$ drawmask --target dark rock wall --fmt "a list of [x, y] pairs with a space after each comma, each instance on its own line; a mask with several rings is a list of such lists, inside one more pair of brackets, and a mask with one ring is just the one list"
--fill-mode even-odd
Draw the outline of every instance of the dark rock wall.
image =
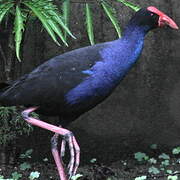
[[[138, 62], [124, 79], [111, 96], [97, 107], [85, 114], [76, 121], [71, 124], [69, 128], [74, 132], [81, 146], [82, 152], [82, 159], [86, 162], [93, 157], [106, 161], [112, 161], [117, 159], [127, 151], [134, 151], [144, 149], [150, 144], [155, 143], [162, 145], [164, 147], [171, 147], [180, 144], [180, 50], [180, 32], [166, 28], [164, 29], [157, 29], [147, 35], [145, 42], [145, 47], [141, 57]], [[72, 3], [71, 28], [78, 40], [70, 40], [70, 44], [68, 48], [64, 47], [57, 47], [44, 31], [37, 20], [29, 29], [25, 39], [24, 54], [23, 53], [24, 60], [20, 65], [17, 61], [15, 67], [18, 72], [14, 74], [14, 78], [31, 71], [35, 67], [44, 61], [54, 56], [70, 50], [85, 46], [89, 44], [85, 33], [83, 13], [84, 4], [80, 3]], [[109, 20], [103, 14], [101, 9], [94, 4], [93, 9], [95, 17], [95, 32], [96, 42], [101, 42], [108, 41], [118, 38]], [[135, 1], [143, 7], [153, 5], [165, 12], [171, 17], [180, 25], [180, 1], [176, 0], [168, 0], [158, 1], [154, 0], [148, 1], [146, 0], [142, 1]], [[32, 146], [36, 149], [35, 146], [39, 147], [37, 151], [44, 145], [42, 156], [48, 152], [50, 147], [47, 142], [50, 138], [51, 133], [46, 133], [46, 131], [36, 128], [34, 133], [30, 137], [32, 140], [30, 146], [26, 140], [27, 147]], [[134, 12], [119, 3], [113, 3], [119, 13], [118, 18], [123, 28]], [[48, 138], [45, 136], [48, 134]]]

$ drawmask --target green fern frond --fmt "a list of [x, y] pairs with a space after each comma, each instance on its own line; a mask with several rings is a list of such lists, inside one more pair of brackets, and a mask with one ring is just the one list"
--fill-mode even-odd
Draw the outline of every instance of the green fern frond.
[[57, 23], [49, 19], [47, 19], [47, 20], [49, 24], [53, 30], [61, 39], [66, 46], [68, 46], [68, 45], [64, 36], [63, 33], [59, 27]]
[[52, 0], [31, 0], [32, 2], [31, 4], [33, 5], [46, 15], [46, 16], [52, 20], [57, 22], [71, 37], [75, 38], [72, 34], [68, 27], [65, 24], [63, 20], [63, 17], [58, 13], [58, 9], [56, 5], [53, 4], [54, 1]]
[[[63, 15], [64, 23], [66, 27], [69, 27], [70, 11], [70, 0], [64, 0], [63, 4], [62, 5], [62, 9]], [[67, 39], [67, 33], [65, 29], [64, 32], [65, 39]]]
[[63, 33], [62, 32], [60, 28], [63, 28], [68, 34], [74, 38], [75, 38], [70, 31], [63, 21], [63, 19], [58, 12], [57, 6], [53, 4], [53, 0], [26, 0], [21, 3], [23, 3], [29, 8], [31, 9], [33, 13], [37, 16], [51, 37], [55, 42], [56, 44], [60, 45], [56, 37], [56, 35], [62, 40], [65, 45], [67, 45], [67, 43]]
[[131, 8], [132, 9], [137, 12], [138, 11], [142, 8], [141, 7], [137, 5], [134, 4], [134, 3], [123, 0], [117, 0], [117, 1], [122, 3], [126, 6]]
[[[30, 9], [31, 9], [33, 13], [37, 16], [43, 25], [45, 29], [46, 29], [48, 33], [54, 41], [56, 44], [60, 46], [59, 42], [58, 42], [54, 31], [50, 25], [48, 21], [46, 16], [44, 16], [42, 9], [38, 7], [37, 6], [36, 4], [29, 1], [24, 1], [23, 4], [25, 5]], [[41, 1], [42, 0], [38, 1], [41, 2]], [[46, 10], [45, 8], [44, 11]]]
[[50, 11], [49, 14], [50, 15], [52, 15], [52, 19], [56, 21], [70, 36], [75, 39], [77, 39], [75, 37], [68, 28], [63, 21], [63, 20], [58, 12], [54, 11]]
[[94, 45], [95, 44], [94, 39], [93, 23], [92, 13], [91, 12], [90, 6], [87, 2], [85, 6], [86, 21], [87, 31], [90, 43], [92, 44], [90, 45]]
[[101, 4], [105, 12], [111, 21], [113, 25], [114, 26], [117, 33], [120, 38], [121, 36], [121, 31], [118, 20], [116, 16], [116, 12], [114, 8], [110, 6], [107, 2], [103, 1], [102, 0]]
[[14, 2], [11, 2], [7, 1], [0, 4], [0, 24], [3, 19], [6, 13], [14, 6]]
[[26, 15], [22, 13], [20, 8], [17, 4], [16, 7], [15, 17], [14, 26], [15, 39], [16, 55], [19, 61], [21, 61], [20, 56], [20, 49], [22, 38], [23, 33], [24, 29], [24, 23], [26, 20]]

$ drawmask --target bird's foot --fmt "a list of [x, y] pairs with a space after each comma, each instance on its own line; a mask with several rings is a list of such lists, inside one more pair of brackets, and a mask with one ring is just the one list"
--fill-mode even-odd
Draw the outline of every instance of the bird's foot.
[[61, 144], [60, 155], [59, 157], [58, 146], [58, 138], [59, 134], [57, 133], [52, 137], [51, 141], [52, 153], [55, 160], [60, 177], [64, 177], [63, 172], [62, 174], [62, 169], [64, 164], [62, 160], [65, 154], [66, 144], [68, 144], [70, 152], [70, 161], [67, 167], [68, 175], [68, 179], [71, 179], [72, 176], [76, 174], [77, 169], [79, 165], [80, 159], [80, 149], [78, 144], [74, 136], [71, 131], [66, 130], [67, 132], [63, 137], [62, 143]]
[[67, 169], [68, 167], [68, 171], [69, 179], [74, 175], [76, 174], [78, 166], [79, 166], [80, 160], [80, 148], [72, 132], [70, 132], [65, 135], [63, 140], [64, 140], [66, 141], [61, 144], [64, 144], [60, 147], [62, 148], [61, 151], [61, 158], [63, 154], [64, 155], [66, 142], [67, 142], [69, 147], [70, 153], [70, 159]]

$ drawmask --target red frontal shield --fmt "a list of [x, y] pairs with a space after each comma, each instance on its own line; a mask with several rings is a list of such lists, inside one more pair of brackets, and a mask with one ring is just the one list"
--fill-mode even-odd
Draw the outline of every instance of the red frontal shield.
[[172, 19], [162, 12], [156, 8], [152, 6], [151, 6], [146, 9], [158, 15], [159, 17], [158, 25], [159, 27], [163, 27], [164, 25], [168, 25], [172, 28], [175, 29], [179, 29], [177, 25]]

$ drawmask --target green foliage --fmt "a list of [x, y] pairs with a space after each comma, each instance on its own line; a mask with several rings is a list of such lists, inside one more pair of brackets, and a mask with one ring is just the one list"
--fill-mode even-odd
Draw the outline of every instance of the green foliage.
[[0, 180], [18, 180], [22, 178], [22, 174], [15, 171], [16, 172], [14, 172], [11, 174], [12, 178], [5, 179], [4, 176], [0, 175]]
[[145, 160], [145, 161], [149, 159], [149, 155], [148, 157], [145, 153], [140, 152], [138, 152], [134, 154], [134, 158], [138, 161], [140, 162]]
[[[151, 164], [151, 165], [147, 170], [147, 171], [151, 177], [155, 178], [159, 176], [158, 174], [163, 173], [164, 173], [164, 177], [168, 177], [165, 179], [173, 180], [177, 180], [178, 178], [177, 174], [179, 174], [179, 171], [174, 171], [173, 172], [174, 168], [173, 166], [179, 163], [177, 158], [176, 160], [171, 156], [175, 154], [179, 154], [179, 147], [172, 149], [172, 155], [171, 155], [165, 153], [161, 153], [158, 157], [158, 159], [153, 158], [155, 157], [150, 157], [145, 154], [146, 153], [139, 152], [135, 153], [135, 159], [142, 164], [142, 162]], [[156, 146], [155, 144], [150, 146], [151, 149], [157, 149], [157, 144]], [[135, 180], [142, 180], [140, 179], [144, 176], [139, 176], [141, 177], [136, 177]], [[152, 165], [153, 163], [153, 167]]]
[[[30, 163], [28, 162], [23, 162], [23, 163], [18, 166], [20, 167], [15, 168], [18, 170], [16, 171], [11, 174], [11, 178], [6, 178], [2, 175], [0, 175], [0, 180], [14, 180], [27, 179], [31, 180], [38, 179], [40, 176], [40, 172], [37, 171], [31, 171], [28, 178], [22, 176], [25, 174], [27, 174], [28, 171], [28, 174], [31, 169], [32, 168]], [[31, 155], [33, 151], [34, 150], [31, 149], [27, 150], [24, 154], [23, 152], [20, 156], [21, 159], [28, 158], [28, 159], [31, 158]], [[34, 170], [34, 168], [32, 169]], [[21, 172], [18, 172], [19, 171]], [[25, 172], [22, 172], [23, 171]]]
[[2, 20], [6, 14], [7, 13], [8, 13], [10, 9], [15, 5], [13, 4], [14, 2], [10, 0], [5, 0], [7, 1], [3, 0], [5, 1], [0, 1], [0, 24]]
[[156, 164], [157, 162], [158, 161], [154, 158], [151, 158], [147, 161], [151, 164]]
[[39, 178], [40, 174], [38, 171], [33, 171], [35, 172], [31, 172], [29, 178], [31, 180], [33, 180]]
[[180, 164], [180, 157], [179, 160], [178, 158], [176, 162], [179, 164]]
[[[69, 27], [70, 11], [70, 0], [64, 0], [62, 4], [62, 8], [63, 16], [64, 23], [66, 27]], [[64, 36], [67, 41], [67, 33], [65, 29], [64, 31]]]
[[[63, 0], [61, 9], [63, 14], [60, 14], [57, 6], [54, 2], [56, 0], [18, 0], [14, 1], [10, 0], [0, 0], [0, 24], [4, 17], [10, 15], [8, 14], [14, 15], [14, 26], [13, 30], [14, 34], [15, 48], [17, 59], [21, 62], [20, 53], [21, 45], [25, 30], [27, 27], [27, 20], [35, 20], [35, 17], [39, 19], [43, 26], [56, 44], [60, 46], [59, 39], [68, 47], [67, 39], [67, 35], [71, 36], [71, 37], [75, 38], [69, 29], [70, 9], [70, 4], [71, 4], [70, 0]], [[119, 22], [117, 18], [117, 12], [108, 0], [97, 1], [100, 5], [110, 20], [114, 27], [119, 37], [121, 37], [121, 29], [119, 25]], [[86, 27], [89, 40], [91, 45], [95, 44], [94, 31], [93, 20], [93, 16], [91, 12], [90, 4], [86, 3], [85, 5], [86, 23]], [[122, 0], [115, 0], [119, 2], [135, 11], [139, 11], [140, 7], [128, 1]]]
[[152, 144], [150, 147], [150, 148], [155, 150], [156, 148], [157, 150], [157, 144]]
[[48, 158], [44, 158], [43, 160], [44, 162], [48, 162]]
[[74, 37], [70, 31], [65, 25], [59, 13], [58, 13], [56, 5], [53, 4], [53, 0], [35, 0], [31, 1], [27, 0], [24, 0], [22, 3], [28, 7], [38, 18], [40, 20], [44, 27], [47, 31], [56, 44], [60, 45], [57, 39], [56, 35], [62, 40], [65, 45], [67, 45], [67, 43], [61, 30], [60, 27], [67, 31], [67, 33], [73, 37], [74, 39]]
[[178, 176], [177, 175], [171, 176], [173, 175], [169, 175], [167, 179], [170, 180], [178, 180]]
[[17, 172], [13, 172], [12, 174], [12, 178], [13, 180], [17, 180], [21, 178], [22, 178], [22, 174], [21, 174]]
[[168, 174], [172, 174], [173, 173], [172, 170], [168, 170], [170, 169], [166, 170], [166, 171]]
[[92, 163], [94, 163], [98, 161], [96, 160], [98, 159], [94, 158], [89, 161]]
[[101, 3], [102, 6], [107, 16], [108, 16], [116, 30], [117, 33], [120, 38], [121, 36], [121, 30], [119, 24], [119, 23], [116, 16], [117, 14], [114, 8], [107, 3], [106, 1], [102, 0]]
[[163, 153], [157, 157], [160, 159], [169, 160], [170, 158], [170, 156], [164, 153]]
[[[40, 20], [43, 25], [43, 26], [47, 31], [56, 44], [60, 45], [58, 41], [57, 37], [61, 39], [63, 43], [67, 46], [67, 44], [66, 39], [61, 29], [71, 36], [71, 37], [75, 38], [72, 34], [67, 26], [66, 27], [67, 22], [67, 18], [65, 23], [64, 20], [59, 13], [58, 10], [57, 6], [54, 4], [54, 0], [19, 0], [15, 1], [9, 0], [1, 0], [0, 3], [0, 24], [4, 17], [10, 15], [8, 14], [14, 15], [14, 26], [13, 31], [15, 35], [14, 38], [16, 50], [16, 55], [19, 61], [20, 61], [20, 49], [26, 24], [25, 23], [29, 20], [27, 19], [32, 19], [31, 16], [35, 16], [36, 17]], [[67, 17], [67, 13], [63, 16]]]
[[[18, 136], [25, 134], [29, 135], [29, 133], [33, 130], [32, 126], [27, 123], [23, 119], [20, 114], [21, 113], [17, 111], [16, 107], [12, 106], [13, 107], [0, 107], [0, 144], [2, 145], [6, 145], [13, 140], [17, 138], [18, 138]], [[36, 114], [35, 116], [37, 116]]]
[[170, 163], [170, 161], [166, 159], [167, 160], [162, 161], [161, 164], [163, 166], [168, 166]]
[[136, 177], [135, 180], [146, 180], [147, 178], [147, 176], [139, 176], [141, 177]]
[[120, 2], [126, 6], [129, 7], [135, 11], [136, 11], [140, 10], [140, 6], [134, 4], [134, 3], [124, 0], [118, 0], [116, 1]]
[[77, 180], [84, 175], [80, 174], [77, 174], [73, 176], [72, 175], [71, 180]]
[[31, 165], [29, 163], [25, 162], [21, 164], [20, 165], [20, 170], [24, 170], [23, 171], [31, 168]]
[[[143, 175], [142, 174], [142, 170], [141, 168], [140, 173], [141, 175], [134, 178], [130, 178], [133, 180], [140, 180], [153, 179], [157, 179], [161, 176], [164, 176], [163, 180], [178, 180], [178, 177], [179, 171], [175, 171], [175, 168], [173, 167], [173, 163], [175, 163], [174, 159], [171, 158], [171, 155], [165, 154], [170, 157], [170, 159], [156, 158], [158, 159], [152, 158], [147, 159], [149, 160], [144, 161], [144, 158], [142, 158], [142, 161], [148, 165], [148, 163], [153, 164], [152, 161], [153, 163], [156, 159], [156, 165], [152, 166], [151, 164], [147, 169], [147, 174]], [[30, 180], [39, 179], [41, 173], [35, 170], [33, 165], [31, 166], [32, 165], [28, 162], [24, 162], [17, 167], [15, 172], [13, 172], [10, 176], [10, 178], [4, 178], [4, 176], [0, 176], [0, 180], [13, 180], [28, 179]], [[31, 148], [20, 155], [21, 160], [27, 159], [31, 158], [33, 150]], [[160, 163], [165, 161], [168, 160], [171, 166], [168, 166], [168, 170], [166, 166], [165, 166], [162, 168], [160, 168], [162, 163]], [[82, 175], [81, 174], [77, 174], [70, 179], [72, 180], [77, 180], [81, 179]], [[119, 179], [117, 176], [113, 177], [115, 176], [111, 177], [107, 177], [106, 180], [117, 180]], [[96, 162], [96, 160], [94, 157], [92, 160], [92, 163]], [[28, 172], [29, 176], [30, 177], [24, 177], [24, 175], [26, 176]], [[148, 156], [144, 153], [146, 155], [141, 155], [144, 157]], [[44, 162], [48, 161], [46, 157]], [[139, 164], [142, 165], [141, 161], [138, 161], [138, 159], [136, 160], [141, 163]], [[53, 177], [49, 177], [50, 180]], [[124, 160], [120, 162], [123, 162], [124, 164]], [[140, 154], [144, 154], [142, 153], [137, 153]], [[166, 153], [162, 153], [161, 155], [164, 154]]]
[[23, 159], [30, 159], [32, 156], [31, 155], [33, 151], [33, 149], [30, 149], [28, 150], [24, 153], [20, 154], [20, 158]]
[[160, 173], [159, 169], [153, 166], [151, 166], [148, 170], [149, 173], [151, 174], [155, 174], [155, 175]]
[[178, 147], [177, 147], [172, 150], [172, 154], [176, 155], [179, 154], [180, 154], [180, 146]]
[[18, 5], [16, 5], [16, 10], [15, 17], [14, 26], [15, 40], [16, 44], [15, 42], [16, 48], [16, 55], [19, 61], [21, 61], [20, 56], [20, 47], [22, 39], [23, 31], [24, 33], [24, 28], [25, 24], [24, 24], [27, 19], [27, 14], [23, 13]]
[[93, 25], [93, 21], [90, 5], [87, 3], [86, 2], [85, 9], [86, 19], [87, 31], [90, 43], [91, 43], [91, 45], [95, 44], [94, 39]]

